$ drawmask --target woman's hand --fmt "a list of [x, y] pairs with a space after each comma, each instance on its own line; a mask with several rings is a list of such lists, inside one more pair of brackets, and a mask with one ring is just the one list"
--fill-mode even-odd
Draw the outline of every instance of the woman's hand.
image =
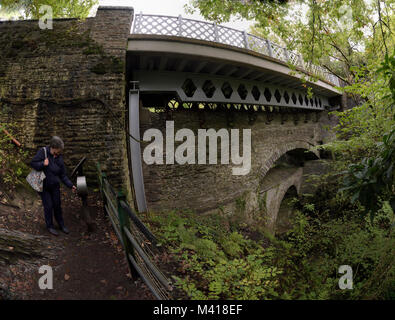
[[72, 192], [75, 193], [76, 193], [77, 188], [75, 188], [77, 187], [73, 185], [72, 188]]
[[49, 161], [47, 157], [44, 161], [44, 166], [48, 166], [49, 165]]

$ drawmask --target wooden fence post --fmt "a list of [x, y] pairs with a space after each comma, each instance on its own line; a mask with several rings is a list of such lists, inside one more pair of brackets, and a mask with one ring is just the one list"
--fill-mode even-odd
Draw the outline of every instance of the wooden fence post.
[[129, 231], [130, 229], [130, 222], [129, 217], [127, 213], [123, 208], [120, 201], [124, 201], [126, 204], [126, 198], [123, 192], [121, 190], [117, 195], [118, 218], [119, 220], [120, 230], [124, 246], [125, 255], [127, 260], [130, 272], [131, 275], [134, 280], [138, 278], [139, 276], [138, 272], [136, 270], [130, 261], [128, 254], [129, 256], [129, 254], [133, 256], [135, 259], [135, 255], [133, 247], [124, 230], [125, 226]]

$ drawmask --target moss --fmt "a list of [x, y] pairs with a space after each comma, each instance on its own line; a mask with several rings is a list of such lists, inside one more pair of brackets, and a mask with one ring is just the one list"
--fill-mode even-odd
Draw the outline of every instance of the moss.
[[267, 192], [265, 192], [263, 196], [264, 197], [259, 197], [258, 203], [259, 205], [259, 210], [261, 211], [266, 210], [267, 196]]
[[14, 30], [11, 36], [8, 31], [3, 31], [0, 40], [0, 46], [2, 49], [1, 55], [5, 58], [14, 59], [19, 56], [23, 57], [24, 56], [31, 53], [42, 54], [48, 52], [52, 54], [56, 52], [63, 51], [67, 49], [82, 48], [89, 46], [93, 46], [94, 41], [89, 37], [89, 33], [86, 32], [82, 33], [78, 33], [73, 30], [71, 31], [67, 29], [47, 30], [26, 30], [18, 28], [20, 29]]
[[[98, 55], [99, 61], [91, 69], [92, 72], [98, 74], [118, 74], [124, 72], [125, 64], [121, 59], [106, 55], [102, 46], [93, 40], [90, 36], [91, 32], [89, 28], [82, 32], [80, 22], [76, 21], [64, 28], [40, 30], [32, 29], [27, 30], [23, 26], [12, 30], [3, 29], [0, 35], [0, 46], [2, 50], [0, 57], [13, 60], [33, 55], [55, 55], [70, 50], [77, 53], [75, 49], [80, 49], [84, 55]], [[5, 75], [4, 68], [0, 68], [0, 77]]]
[[91, 68], [92, 72], [97, 74], [116, 73], [123, 73], [124, 71], [124, 62], [120, 59], [115, 57], [111, 57], [105, 56], [107, 57], [103, 57], [102, 61], [97, 64]]
[[245, 201], [244, 197], [241, 197], [236, 199], [236, 206], [238, 210], [240, 213], [244, 212], [246, 205], [246, 199]]
[[103, 50], [102, 46], [98, 45], [94, 43], [91, 43], [83, 52], [83, 54], [87, 55], [98, 54], [102, 55], [104, 54], [104, 50]]
[[41, 37], [42, 42], [45, 44], [45, 48], [51, 50], [60, 48], [64, 49], [69, 48], [83, 48], [88, 46], [94, 41], [90, 39], [89, 34], [85, 33], [80, 34], [72, 30], [73, 31], [67, 30], [58, 30], [55, 32], [52, 30], [42, 30]]
[[112, 73], [123, 73], [124, 69], [124, 63], [121, 59], [112, 57], [114, 58], [110, 59], [112, 60], [111, 69]]
[[91, 70], [93, 73], [100, 74], [106, 74], [107, 72], [107, 68], [105, 64], [104, 63], [100, 63], [91, 68]]
[[51, 54], [67, 49], [80, 48], [95, 48], [95, 52], [101, 53], [99, 47], [90, 36], [90, 29], [80, 32], [79, 29], [80, 25], [76, 22], [66, 28], [61, 28], [41, 30], [35, 28], [27, 30], [21, 27], [10, 30], [2, 30], [0, 37], [0, 47], [3, 48], [2, 53], [7, 57], [15, 57], [15, 50], [25, 52], [31, 52], [39, 49], [40, 53], [51, 52]]

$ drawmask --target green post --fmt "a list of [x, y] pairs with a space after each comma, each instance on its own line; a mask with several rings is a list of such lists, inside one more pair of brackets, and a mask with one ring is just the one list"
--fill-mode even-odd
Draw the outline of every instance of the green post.
[[100, 184], [100, 189], [101, 195], [103, 202], [104, 212], [106, 212], [107, 198], [104, 192], [104, 182], [106, 178], [106, 174], [101, 171], [100, 163], [98, 163], [99, 178]]
[[123, 208], [121, 205], [121, 201], [122, 201], [126, 202], [126, 198], [123, 192], [119, 191], [117, 196], [118, 216], [120, 227], [121, 234], [124, 245], [124, 247], [125, 253], [132, 279], [137, 279], [139, 276], [137, 272], [131, 263], [129, 259], [128, 254], [131, 254], [134, 258], [135, 256], [133, 247], [125, 233], [124, 228], [125, 226], [129, 231], [130, 229], [130, 221], [127, 213]]

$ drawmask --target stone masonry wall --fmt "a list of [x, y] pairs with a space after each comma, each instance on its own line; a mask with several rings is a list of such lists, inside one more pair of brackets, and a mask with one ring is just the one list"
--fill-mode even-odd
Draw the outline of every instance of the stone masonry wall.
[[[248, 112], [234, 112], [234, 128], [240, 129], [240, 136], [243, 128], [251, 128], [252, 157], [250, 174], [242, 176], [232, 175], [232, 164], [226, 165], [200, 165], [158, 164], [147, 165], [143, 160], [143, 168], [146, 196], [149, 210], [155, 211], [185, 209], [191, 209], [199, 213], [207, 213], [219, 209], [226, 214], [234, 214], [240, 206], [245, 206], [246, 211], [252, 212], [259, 209], [259, 197], [265, 188], [265, 175], [277, 160], [286, 152], [295, 149], [307, 149], [324, 141], [326, 135], [322, 128], [322, 124], [329, 121], [328, 116], [325, 112], [309, 114], [306, 119], [306, 113], [298, 114], [299, 121], [295, 124], [292, 114], [288, 115], [287, 120], [282, 124], [280, 114], [274, 113], [273, 120], [268, 124], [265, 113], [257, 113], [257, 118], [253, 124], [249, 124]], [[212, 128], [218, 130], [222, 128], [229, 129], [226, 112], [220, 111], [204, 111], [180, 110], [173, 112], [172, 117], [176, 131], [182, 128], [192, 129], [197, 137], [197, 130], [201, 128]], [[165, 138], [166, 113], [152, 113], [145, 109], [141, 109], [143, 122], [141, 126], [141, 138], [147, 128], [159, 128]], [[175, 148], [181, 143], [175, 143]], [[202, 119], [205, 124], [201, 127]], [[250, 204], [254, 208], [249, 208]]]
[[55, 19], [52, 30], [40, 30], [37, 21], [14, 21], [0, 22], [0, 123], [17, 123], [16, 137], [33, 156], [39, 146], [46, 145], [52, 135], [59, 135], [65, 142], [64, 158], [69, 173], [83, 156], [87, 156], [87, 161], [84, 167], [89, 186], [93, 186], [97, 183], [96, 174], [96, 162], [100, 161], [109, 178], [117, 186], [130, 186], [125, 133], [125, 74], [124, 70], [128, 38], [133, 18], [133, 8], [99, 7], [96, 16], [82, 21], [75, 19]]

